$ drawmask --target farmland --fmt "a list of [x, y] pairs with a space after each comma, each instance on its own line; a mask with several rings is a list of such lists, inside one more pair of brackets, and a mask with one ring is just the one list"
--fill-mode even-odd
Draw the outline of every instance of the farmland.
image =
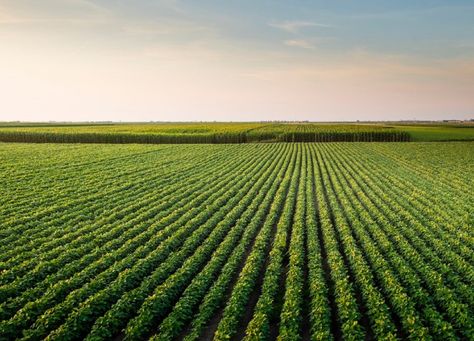
[[0, 143], [0, 228], [0, 339], [119, 340], [238, 340], [437, 339], [441, 340], [474, 339], [474, 142], [348, 143], [321, 143], [209, 144], [54, 144]]
[[306, 124], [250, 123], [230, 123], [194, 123], [106, 124], [62, 124], [43, 125], [34, 124], [6, 125], [0, 126], [0, 141], [7, 142], [91, 143], [137, 143], [152, 144], [175, 143], [240, 143], [263, 142], [316, 142], [339, 141], [408, 141], [411, 137], [406, 133], [395, 128], [377, 125], [337, 124]]
[[461, 140], [474, 141], [474, 124], [468, 122], [462, 123], [439, 123], [411, 124], [398, 122], [392, 123], [313, 123], [304, 122], [296, 123], [277, 123], [273, 122], [259, 123], [233, 123], [227, 122], [199, 123], [22, 123], [0, 123], [0, 142], [68, 143], [129, 143], [152, 144], [181, 143], [191, 144], [200, 143], [208, 144], [227, 143], [284, 142], [361, 142], [440, 141], [452, 141]]
[[430, 141], [474, 141], [474, 124], [469, 122], [459, 123], [404, 123], [400, 122], [390, 123], [312, 123], [305, 122], [295, 123], [276, 123], [272, 122], [260, 123], [232, 123], [228, 122], [200, 123], [65, 123], [12, 123], [0, 123], [0, 142], [68, 143], [132, 143], [149, 144], [184, 143], [189, 144], [202, 143], [206, 144], [227, 143], [284, 142], [375, 142]]

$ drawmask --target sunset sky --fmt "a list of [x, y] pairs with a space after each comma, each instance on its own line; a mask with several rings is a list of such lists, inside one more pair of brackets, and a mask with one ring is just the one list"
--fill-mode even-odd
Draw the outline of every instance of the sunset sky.
[[409, 0], [259, 1], [99, 0], [0, 0], [0, 120], [56, 121], [207, 121], [310, 120], [315, 121], [429, 119], [474, 119], [474, 0]]

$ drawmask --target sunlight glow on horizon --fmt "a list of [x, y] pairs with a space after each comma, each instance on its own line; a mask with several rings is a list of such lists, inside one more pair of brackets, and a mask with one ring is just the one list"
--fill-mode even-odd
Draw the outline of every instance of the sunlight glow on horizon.
[[387, 5], [370, 7], [371, 1], [347, 2], [349, 6], [324, 7], [320, 1], [298, 7], [285, 0], [272, 7], [244, 2], [239, 10], [215, 1], [203, 1], [200, 7], [191, 2], [166, 0], [154, 2], [138, 1], [120, 5], [113, 1], [45, 0], [40, 3], [30, 0], [0, 1], [0, 121], [230, 121], [303, 120], [318, 121], [471, 119], [474, 115], [474, 9], [467, 1], [433, 1], [431, 6], [414, 6], [403, 0], [397, 9], [387, 1]]

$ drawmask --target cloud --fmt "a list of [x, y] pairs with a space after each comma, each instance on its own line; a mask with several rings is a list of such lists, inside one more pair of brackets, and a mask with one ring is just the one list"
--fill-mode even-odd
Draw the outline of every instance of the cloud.
[[21, 1], [13, 3], [0, 3], [0, 24], [33, 25], [48, 23], [60, 23], [62, 24], [69, 23], [73, 24], [102, 22], [111, 16], [112, 13], [104, 7], [98, 5], [86, 0], [48, 0], [39, 5], [35, 2], [27, 1]]
[[144, 21], [140, 22], [136, 21], [119, 23], [122, 27], [122, 31], [126, 34], [136, 36], [143, 36], [150, 37], [168, 35], [182, 35], [190, 37], [190, 34], [201, 35], [210, 35], [213, 31], [212, 27], [203, 25], [198, 23], [185, 20], [175, 19], [165, 19], [163, 20], [154, 22], [152, 21]]
[[320, 23], [308, 21], [282, 21], [284, 22], [270, 23], [269, 22], [269, 26], [277, 28], [285, 31], [291, 33], [297, 33], [302, 29], [312, 27], [316, 27], [329, 28], [333, 26], [321, 23]]
[[314, 49], [315, 47], [315, 45], [311, 42], [307, 40], [301, 39], [296, 39], [292, 40], [288, 40], [284, 41], [284, 44], [288, 46], [295, 47], [297, 47], [305, 49]]

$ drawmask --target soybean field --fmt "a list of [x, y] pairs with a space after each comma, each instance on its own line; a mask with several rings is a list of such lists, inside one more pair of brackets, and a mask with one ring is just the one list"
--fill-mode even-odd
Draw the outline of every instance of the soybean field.
[[7, 340], [365, 340], [375, 339], [474, 340], [474, 142], [348, 143], [320, 143], [201, 144], [58, 144], [0, 143], [0, 340]]

